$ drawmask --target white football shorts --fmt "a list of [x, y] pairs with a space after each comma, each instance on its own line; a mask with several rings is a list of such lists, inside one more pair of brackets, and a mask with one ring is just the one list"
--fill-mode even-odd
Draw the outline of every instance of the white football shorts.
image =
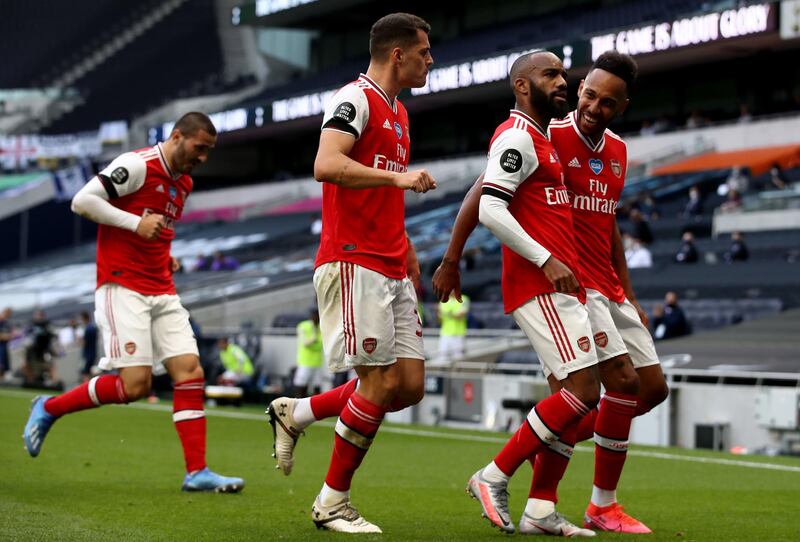
[[144, 295], [117, 284], [106, 283], [95, 291], [95, 317], [97, 325], [102, 332], [105, 355], [99, 362], [99, 367], [104, 370], [133, 366], [152, 366], [179, 355], [190, 354], [199, 355], [196, 341], [189, 322], [189, 313], [181, 304], [178, 295]]
[[377, 272], [349, 262], [329, 262], [317, 268], [314, 275], [314, 284], [317, 296], [323, 344], [330, 370], [336, 372], [362, 365], [390, 365], [399, 358], [424, 359], [421, 323], [417, 309], [417, 298], [412, 283], [408, 278], [400, 279], [389, 278]]

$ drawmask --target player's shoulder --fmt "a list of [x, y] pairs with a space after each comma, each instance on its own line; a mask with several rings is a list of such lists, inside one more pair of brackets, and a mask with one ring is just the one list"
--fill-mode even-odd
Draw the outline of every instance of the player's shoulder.
[[353, 100], [362, 101], [366, 101], [366, 90], [370, 87], [363, 80], [359, 78], [348, 83], [343, 86], [336, 92], [335, 96], [339, 99], [349, 98]]
[[496, 141], [502, 140], [503, 141], [525, 143], [533, 144], [533, 134], [524, 126], [512, 122], [510, 123], [506, 122], [499, 126], [496, 132]]
[[626, 143], [623, 138], [614, 132], [610, 129], [607, 128], [605, 131], [606, 136], [608, 136], [611, 140], [616, 142], [626, 147]]
[[572, 122], [569, 115], [561, 119], [557, 119], [551, 121], [548, 127], [552, 132], [554, 130], [559, 131], [569, 128], [572, 128]]
[[105, 168], [100, 173], [123, 182], [130, 177], [143, 179], [146, 173], [148, 160], [150, 155], [142, 153], [143, 149], [126, 152], [118, 156]]
[[608, 147], [620, 152], [627, 154], [627, 145], [624, 139], [611, 130], [607, 128], [605, 132], [606, 138], [606, 144]]
[[137, 149], [130, 151], [130, 154], [133, 154], [145, 161], [148, 161], [159, 158], [159, 150], [158, 145], [154, 145]]
[[526, 154], [535, 154], [535, 147], [534, 136], [524, 127], [511, 124], [506, 125], [505, 123], [497, 128], [495, 137], [492, 143], [492, 148], [496, 151], [507, 149], [513, 149]]
[[148, 148], [135, 149], [121, 154], [114, 159], [114, 162], [124, 162], [130, 164], [144, 165], [148, 161], [157, 157], [157, 149], [154, 147], [146, 147]]

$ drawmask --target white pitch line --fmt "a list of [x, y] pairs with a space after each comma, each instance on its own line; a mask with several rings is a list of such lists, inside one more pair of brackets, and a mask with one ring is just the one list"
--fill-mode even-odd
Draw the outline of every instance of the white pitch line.
[[[640, 450], [629, 450], [628, 455], [632, 456], [689, 462], [790, 472], [800, 472], [800, 466], [796, 466], [718, 458], [678, 455], [669, 453]], [[506, 438], [476, 435], [467, 435], [390, 426], [380, 428], [381, 433], [401, 434], [406, 435], [444, 440], [453, 440], [465, 442], [481, 442], [503, 444], [507, 442]], [[267, 419], [265, 415], [242, 412], [234, 412], [219, 410], [207, 410], [206, 415], [210, 417], [216, 417], [258, 421], [267, 424]], [[172, 406], [142, 403], [133, 403], [121, 407], [162, 412], [172, 412]], [[0, 389], [0, 395], [29, 398], [31, 393], [13, 390]], [[594, 446], [576, 446], [575, 451], [594, 453]], [[314, 424], [325, 427], [334, 427], [334, 423], [324, 421]]]

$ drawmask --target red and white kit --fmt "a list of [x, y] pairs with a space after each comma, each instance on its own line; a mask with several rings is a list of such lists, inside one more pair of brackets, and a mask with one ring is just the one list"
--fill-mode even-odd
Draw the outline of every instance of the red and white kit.
[[628, 352], [637, 368], [659, 363], [650, 333], [641, 322], [633, 305], [627, 300], [621, 283], [612, 264], [612, 239], [616, 218], [616, 209], [623, 189], [627, 165], [627, 149], [624, 141], [608, 129], [596, 146], [578, 130], [575, 111], [564, 119], [550, 124], [551, 140], [561, 159], [571, 204], [581, 280], [587, 291], [587, 301], [594, 339], [600, 362]]
[[[361, 189], [348, 188], [325, 182], [323, 186], [322, 232], [315, 267], [314, 283], [317, 294], [324, 349], [327, 353], [331, 370], [337, 371], [359, 365], [381, 365], [393, 363], [398, 358], [423, 359], [421, 328], [416, 308], [417, 301], [413, 286], [406, 276], [407, 239], [405, 234], [403, 190], [389, 186]], [[325, 112], [322, 129], [349, 133], [357, 139], [348, 157], [366, 166], [397, 172], [407, 172], [410, 142], [407, 112], [399, 100], [390, 101], [385, 92], [366, 75], [361, 74], [359, 78], [340, 89], [332, 98]]]
[[179, 219], [193, 185], [191, 176], [171, 173], [160, 145], [122, 154], [98, 174], [113, 206], [138, 216], [156, 213], [165, 216], [166, 226], [156, 240], [146, 240], [132, 231], [99, 223], [97, 247], [97, 288], [95, 296], [95, 318], [103, 334], [105, 356], [99, 364], [104, 369], [153, 364], [178, 355], [199, 353], [187, 314], [176, 293], [172, 276], [170, 250], [174, 232], [174, 222]]
[[489, 195], [506, 202], [508, 210], [530, 240], [527, 244], [537, 244], [544, 255], [540, 261], [532, 261], [504, 242], [502, 285], [505, 311], [510, 312], [531, 341], [542, 363], [559, 379], [566, 378], [568, 374], [597, 362], [587, 310], [584, 305], [585, 293], [582, 288], [576, 295], [557, 293], [540, 268], [551, 254], [566, 265], [580, 281], [569, 200], [559, 157], [545, 132], [529, 115], [513, 109], [509, 119], [498, 127], [492, 140], [482, 190], [482, 198]]

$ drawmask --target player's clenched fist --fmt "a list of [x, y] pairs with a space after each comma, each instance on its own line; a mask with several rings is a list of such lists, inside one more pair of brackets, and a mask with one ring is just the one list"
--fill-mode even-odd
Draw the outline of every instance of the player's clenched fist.
[[149, 214], [143, 217], [140, 221], [136, 231], [137, 234], [147, 240], [153, 240], [158, 238], [162, 230], [165, 226], [164, 215], [153, 213], [155, 214]]
[[432, 176], [425, 170], [416, 170], [398, 174], [395, 178], [394, 184], [397, 188], [412, 190], [418, 193], [423, 193], [436, 188], [436, 182]]
[[552, 255], [541, 268], [547, 278], [553, 285], [557, 292], [566, 293], [571, 293], [578, 290], [579, 285], [577, 280], [572, 271], [563, 263]]

